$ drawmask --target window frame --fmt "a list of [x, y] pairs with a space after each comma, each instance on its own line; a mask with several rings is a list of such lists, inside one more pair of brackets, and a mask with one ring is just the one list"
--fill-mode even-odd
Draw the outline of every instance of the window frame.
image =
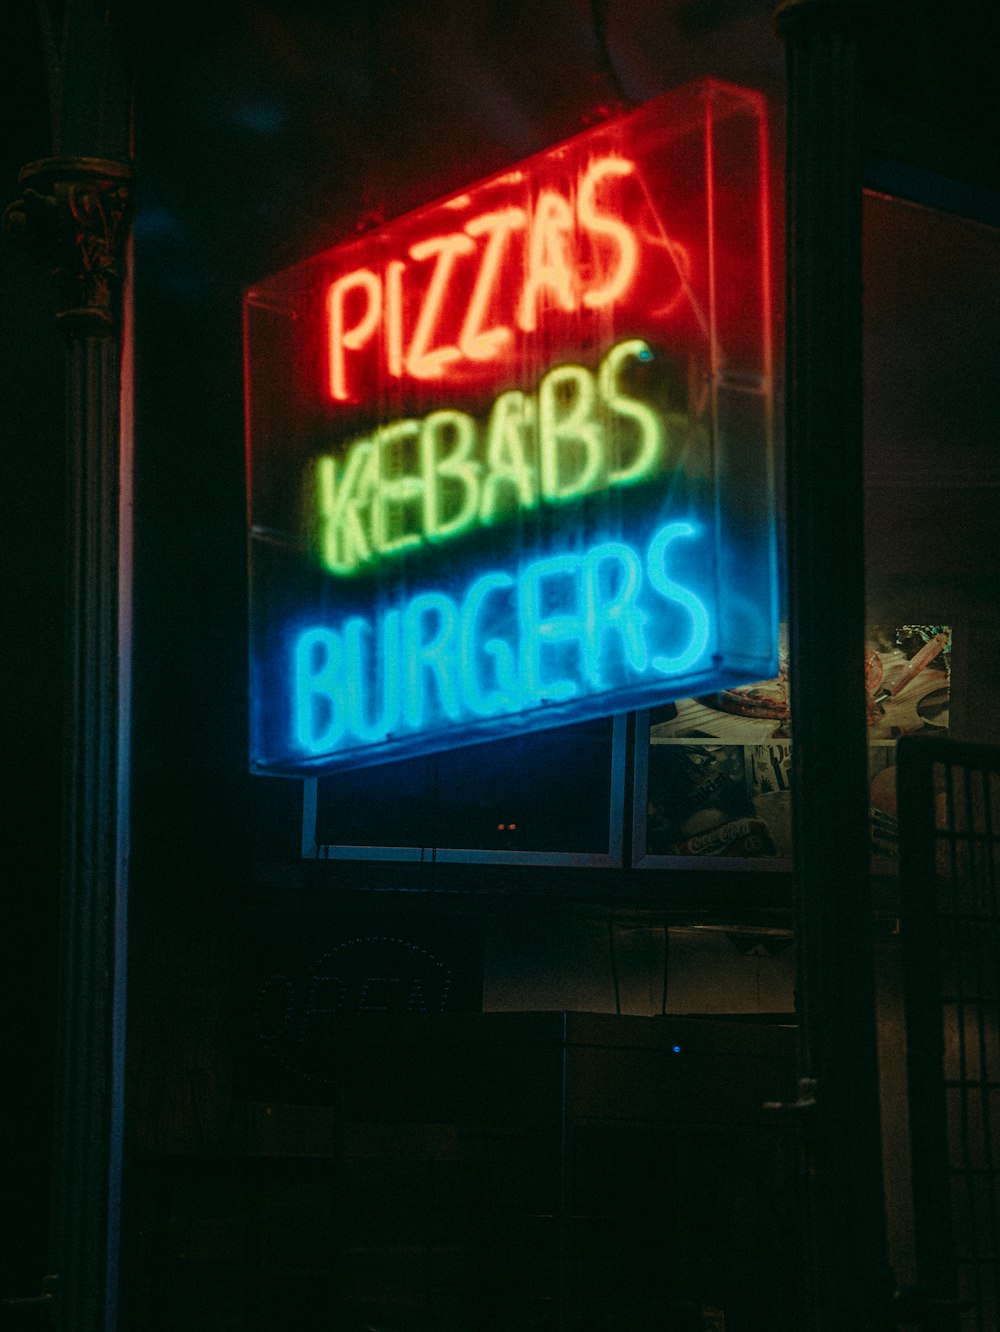
[[629, 714], [621, 713], [613, 716], [610, 750], [610, 786], [607, 850], [598, 852], [542, 851], [538, 850], [524, 851], [497, 849], [408, 845], [360, 845], [321, 843], [318, 839], [318, 776], [303, 779], [302, 818], [300, 856], [305, 861], [362, 861], [513, 866], [568, 867], [595, 869], [619, 869], [625, 867], [625, 815], [628, 804], [626, 756]]

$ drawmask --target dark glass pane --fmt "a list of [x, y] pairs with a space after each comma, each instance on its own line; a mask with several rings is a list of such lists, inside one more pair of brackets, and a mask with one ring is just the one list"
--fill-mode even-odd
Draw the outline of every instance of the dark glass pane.
[[465, 748], [427, 758], [348, 772], [320, 780], [317, 819], [317, 842], [321, 845], [438, 847], [517, 851], [554, 851], [607, 854], [609, 844], [613, 720], [601, 719], [579, 725]]

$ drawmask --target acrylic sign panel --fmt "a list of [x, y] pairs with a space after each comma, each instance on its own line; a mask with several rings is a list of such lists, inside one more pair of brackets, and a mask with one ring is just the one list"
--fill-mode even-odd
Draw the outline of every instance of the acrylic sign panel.
[[709, 81], [689, 86], [267, 280], [248, 293], [245, 303], [251, 584], [251, 762], [255, 771], [314, 772], [400, 757], [613, 712], [767, 676], [777, 668], [773, 500], [770, 473], [771, 379], [765, 105], [759, 95]]

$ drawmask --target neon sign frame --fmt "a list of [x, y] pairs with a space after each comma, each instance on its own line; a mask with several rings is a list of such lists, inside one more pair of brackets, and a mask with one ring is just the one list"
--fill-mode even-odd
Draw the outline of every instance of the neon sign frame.
[[250, 584], [250, 763], [253, 771], [312, 775], [599, 716], [768, 676], [776, 667], [777, 607], [771, 462], [772, 385], [766, 108], [759, 94], [709, 80], [672, 93], [347, 244], [337, 246], [260, 284], [245, 297]]

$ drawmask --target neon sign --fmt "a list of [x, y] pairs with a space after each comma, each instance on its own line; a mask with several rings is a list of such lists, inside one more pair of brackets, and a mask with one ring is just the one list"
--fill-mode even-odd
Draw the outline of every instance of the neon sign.
[[251, 761], [255, 771], [310, 772], [389, 759], [639, 706], [769, 675], [776, 669], [775, 567], [770, 469], [771, 383], [765, 109], [758, 94], [708, 81], [675, 92], [346, 245], [338, 246], [259, 285], [246, 298], [251, 598]]

